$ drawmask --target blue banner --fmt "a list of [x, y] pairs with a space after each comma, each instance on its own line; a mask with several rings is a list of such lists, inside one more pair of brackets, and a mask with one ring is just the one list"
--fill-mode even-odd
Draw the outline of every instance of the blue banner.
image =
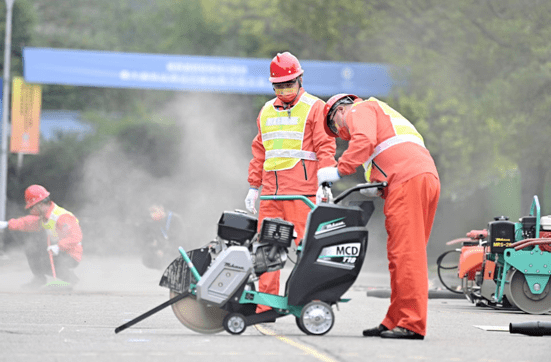
[[[140, 88], [166, 90], [177, 90], [255, 94], [273, 94], [272, 86], [268, 80], [270, 59], [233, 58], [129, 53], [25, 47], [23, 53], [25, 82], [33, 84], [58, 84], [82, 86], [128, 88]], [[339, 62], [328, 62], [301, 60], [301, 65], [305, 72], [303, 78], [305, 87], [309, 93], [319, 96], [329, 96], [339, 93], [351, 93], [363, 97], [388, 95], [393, 85], [389, 72], [390, 66], [384, 64]]]

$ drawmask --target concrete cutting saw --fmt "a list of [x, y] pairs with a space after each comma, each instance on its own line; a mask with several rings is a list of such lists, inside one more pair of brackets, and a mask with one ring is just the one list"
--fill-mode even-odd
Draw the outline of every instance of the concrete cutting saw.
[[[534, 196], [529, 215], [522, 217], [516, 223], [503, 216], [497, 217], [488, 224], [488, 228], [483, 230], [473, 230], [467, 234], [468, 239], [456, 239], [462, 242], [462, 247], [454, 252], [460, 253], [457, 266], [458, 276], [461, 282], [461, 290], [469, 300], [479, 306], [490, 307], [498, 309], [519, 309], [530, 314], [543, 314], [551, 311], [551, 216], [541, 216], [538, 197]], [[449, 251], [441, 255], [437, 262], [439, 274], [443, 264], [442, 260], [453, 251]], [[449, 289], [453, 289], [445, 285]]]
[[[165, 270], [159, 284], [169, 289], [170, 300], [114, 329], [116, 334], [170, 305], [179, 322], [195, 332], [208, 334], [217, 333], [224, 330], [231, 334], [242, 334], [247, 326], [274, 321], [285, 316], [294, 316], [299, 329], [307, 335], [323, 335], [330, 331], [335, 321], [333, 306], [349, 300], [341, 298], [357, 279], [366, 255], [368, 232], [366, 225], [375, 209], [372, 201], [350, 201], [345, 205], [340, 205], [341, 201], [354, 192], [370, 188], [384, 189], [387, 182], [360, 184], [344, 191], [330, 203], [322, 203], [317, 206], [304, 196], [283, 195], [261, 196], [261, 199], [280, 200], [302, 200], [312, 209], [308, 216], [304, 236], [297, 249], [297, 261], [288, 278], [283, 296], [262, 293], [255, 290], [255, 282], [264, 273], [282, 269], [286, 263], [289, 250], [295, 236], [293, 224], [278, 218], [264, 218], [258, 233], [258, 220], [242, 211], [224, 212], [218, 222], [217, 238], [203, 247], [187, 252], [180, 246], [181, 257], [176, 258]], [[255, 313], [258, 305], [270, 306], [271, 310], [261, 313]]]

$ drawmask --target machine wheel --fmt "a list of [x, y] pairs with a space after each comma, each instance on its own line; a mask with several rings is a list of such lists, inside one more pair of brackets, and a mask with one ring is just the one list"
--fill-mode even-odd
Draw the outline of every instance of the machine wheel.
[[514, 303], [514, 301], [512, 301], [511, 294], [511, 281], [515, 271], [517, 271], [513, 268], [510, 268], [507, 273], [505, 279], [504, 289], [503, 294], [503, 305], [509, 307], [519, 309]]
[[297, 326], [303, 333], [308, 334], [308, 333], [303, 327], [301, 323], [301, 321], [299, 317], [295, 317], [296, 324]]
[[223, 326], [226, 331], [231, 334], [237, 335], [242, 333], [245, 331], [246, 327], [245, 317], [239, 313], [231, 313], [226, 315], [223, 321]]
[[301, 313], [300, 320], [301, 330], [307, 334], [312, 335], [325, 335], [333, 327], [335, 318], [331, 306], [326, 303], [319, 301], [312, 301], [304, 306]]
[[[224, 330], [223, 322], [225, 317], [228, 312], [217, 307], [211, 306], [198, 302], [195, 295], [190, 294], [190, 295], [175, 303], [172, 306], [173, 311], [179, 321], [188, 328], [196, 332], [206, 334], [211, 334], [218, 333]], [[173, 298], [179, 294], [171, 290], [170, 293], [170, 298]]]
[[550, 284], [549, 281], [541, 294], [534, 294], [532, 293], [523, 273], [517, 270], [515, 270], [510, 280], [510, 284], [506, 291], [507, 299], [515, 306], [527, 313], [532, 314], [543, 314], [551, 311], [551, 295]]
[[458, 276], [459, 258], [461, 254], [459, 250], [450, 250], [445, 252], [439, 256], [436, 262], [437, 266], [437, 273], [440, 281], [445, 288], [454, 293], [459, 294], [463, 294], [462, 284], [462, 280]]

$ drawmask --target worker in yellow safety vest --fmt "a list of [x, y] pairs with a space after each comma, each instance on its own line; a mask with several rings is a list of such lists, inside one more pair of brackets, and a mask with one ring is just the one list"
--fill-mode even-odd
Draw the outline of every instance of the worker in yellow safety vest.
[[[245, 200], [246, 207], [251, 213], [255, 213], [260, 186], [262, 195], [302, 195], [318, 203], [323, 195], [318, 187], [317, 176], [318, 169], [337, 165], [335, 159], [336, 141], [325, 133], [323, 121], [323, 110], [325, 103], [320, 99], [307, 93], [302, 86], [302, 76], [304, 72], [297, 58], [289, 52], [276, 54], [271, 62], [269, 80], [272, 84], [276, 97], [267, 102], [262, 108], [257, 118], [258, 133], [251, 144], [253, 157], [249, 165], [248, 180], [250, 187]], [[301, 200], [263, 200], [259, 202], [258, 216], [260, 229], [263, 218], [280, 218], [293, 223], [297, 234], [295, 241], [298, 245], [304, 234], [305, 224], [310, 208]], [[280, 271], [261, 274], [259, 282], [259, 292], [278, 294]], [[267, 306], [258, 306], [257, 313], [269, 310]]]
[[75, 285], [79, 280], [72, 270], [80, 264], [82, 256], [82, 232], [77, 218], [70, 212], [51, 201], [49, 191], [41, 185], [31, 185], [25, 191], [24, 195], [26, 204], [25, 208], [31, 211], [29, 215], [7, 221], [0, 221], [0, 229], [28, 232], [36, 232], [45, 231], [47, 237], [44, 243], [34, 243], [26, 246], [25, 251], [34, 279], [22, 286], [27, 289], [36, 289], [46, 284], [46, 275], [53, 275], [65, 282]]

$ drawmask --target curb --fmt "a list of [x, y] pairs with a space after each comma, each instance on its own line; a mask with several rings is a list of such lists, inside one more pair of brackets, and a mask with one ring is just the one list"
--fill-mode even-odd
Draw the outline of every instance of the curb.
[[[462, 299], [466, 300], [465, 294], [459, 294], [455, 293], [445, 290], [429, 290], [429, 299]], [[390, 298], [391, 293], [390, 289], [384, 289], [374, 288], [366, 292], [367, 296], [369, 297], [386, 298]]]

